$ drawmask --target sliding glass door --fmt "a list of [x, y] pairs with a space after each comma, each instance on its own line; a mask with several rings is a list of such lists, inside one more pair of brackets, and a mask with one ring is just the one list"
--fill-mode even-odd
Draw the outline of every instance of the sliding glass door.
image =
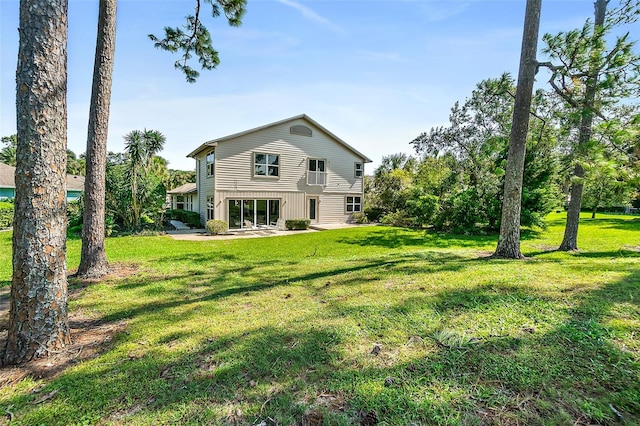
[[280, 216], [280, 200], [276, 199], [228, 199], [228, 220], [230, 229], [251, 229], [257, 227], [275, 226], [276, 223]]

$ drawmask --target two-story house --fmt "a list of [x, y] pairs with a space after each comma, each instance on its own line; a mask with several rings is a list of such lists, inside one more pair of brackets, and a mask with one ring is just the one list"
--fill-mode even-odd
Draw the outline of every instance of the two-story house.
[[196, 189], [186, 187], [184, 192], [170, 191], [171, 197], [186, 206], [188, 200], [192, 210], [199, 211], [203, 223], [210, 219], [220, 219], [228, 222], [231, 230], [259, 226], [273, 226], [280, 219], [308, 218], [313, 223], [348, 223], [354, 213], [363, 211], [363, 195], [364, 164], [372, 161], [308, 116], [303, 114], [236, 134], [212, 140], [204, 143], [188, 155], [196, 160]]

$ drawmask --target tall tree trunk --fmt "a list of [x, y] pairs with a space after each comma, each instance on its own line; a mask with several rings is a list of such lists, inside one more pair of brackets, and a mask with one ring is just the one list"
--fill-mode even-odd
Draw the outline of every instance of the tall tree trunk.
[[91, 101], [88, 129], [86, 156], [86, 170], [84, 200], [84, 212], [82, 234], [82, 245], [81, 258], [78, 275], [84, 278], [98, 278], [108, 273], [108, 265], [105, 248], [105, 185], [108, 125], [114, 61], [116, 28], [116, 0], [100, 0], [99, 9], [98, 26]]
[[523, 258], [520, 249], [520, 222], [522, 198], [522, 186], [528, 129], [533, 86], [538, 63], [536, 57], [541, 7], [541, 0], [527, 0], [518, 80], [512, 124], [506, 169], [500, 233], [498, 244], [493, 257], [515, 259]]
[[17, 153], [15, 210], [13, 238], [13, 271], [7, 345], [3, 357], [3, 364], [17, 364], [61, 348], [70, 342], [70, 333], [67, 321], [66, 230], [66, 163], [67, 105], [66, 101], [67, 81], [67, 49], [68, 7], [67, 0], [21, 0], [20, 5], [20, 37], [16, 77], [17, 89], [16, 101], [17, 113]]
[[[579, 132], [578, 145], [576, 148], [576, 156], [579, 158], [584, 155], [592, 135], [592, 126], [594, 114], [594, 105], [597, 86], [597, 82], [600, 71], [600, 66], [598, 62], [599, 53], [593, 43], [591, 49], [592, 61], [587, 79], [585, 90], [585, 96], [582, 104], [581, 121]], [[577, 239], [580, 213], [582, 201], [584, 169], [579, 163], [575, 166], [574, 170], [566, 223], [563, 240], [558, 250], [566, 251], [577, 250]], [[595, 13], [593, 35], [594, 38], [602, 36], [599, 34], [604, 23], [607, 5], [609, 0], [596, 0], [595, 5]]]

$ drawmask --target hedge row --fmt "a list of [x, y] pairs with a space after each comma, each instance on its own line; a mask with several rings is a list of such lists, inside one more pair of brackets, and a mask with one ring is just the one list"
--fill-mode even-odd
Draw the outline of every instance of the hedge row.
[[197, 228], [201, 227], [200, 217], [200, 213], [179, 209], [170, 209], [165, 212], [165, 217], [169, 220], [177, 220], [182, 222], [192, 227]]

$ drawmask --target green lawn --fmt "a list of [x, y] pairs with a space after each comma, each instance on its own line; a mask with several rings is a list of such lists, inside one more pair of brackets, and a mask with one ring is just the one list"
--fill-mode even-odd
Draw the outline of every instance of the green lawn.
[[[104, 324], [126, 321], [126, 330], [116, 335], [108, 349], [92, 359], [74, 364], [52, 380], [31, 378], [1, 386], [0, 415], [9, 409], [16, 424], [275, 424], [282, 425], [311, 424], [339, 425], [358, 424], [365, 413], [375, 412], [380, 424], [534, 424], [565, 425], [621, 422], [625, 424], [640, 424], [640, 218], [601, 215], [581, 221], [578, 253], [553, 252], [563, 238], [564, 214], [550, 215], [548, 229], [523, 234], [524, 261], [486, 260], [496, 245], [496, 237], [465, 237], [383, 227], [369, 227], [269, 238], [197, 242], [175, 241], [167, 237], [126, 237], [107, 240], [109, 261], [137, 265], [137, 274], [86, 286], [70, 281], [80, 295], [71, 301], [70, 311], [100, 318]], [[0, 282], [10, 282], [10, 233], [0, 233]], [[68, 243], [70, 270], [78, 266], [80, 241], [73, 240]], [[54, 391], [52, 398], [33, 404]]]

